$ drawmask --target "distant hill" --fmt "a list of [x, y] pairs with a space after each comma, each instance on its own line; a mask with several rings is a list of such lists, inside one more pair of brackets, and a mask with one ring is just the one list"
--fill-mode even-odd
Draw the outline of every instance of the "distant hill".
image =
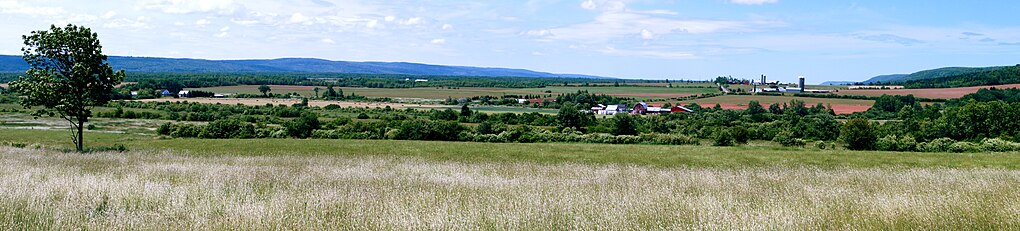
[[1020, 64], [1014, 66], [998, 67], [987, 69], [985, 71], [962, 74], [944, 77], [914, 80], [904, 82], [903, 85], [908, 88], [950, 88], [961, 87], [982, 86], [1008, 84], [1015, 84], [1020, 83]]
[[[522, 69], [451, 66], [398, 62], [354, 62], [304, 58], [288, 58], [264, 60], [218, 60], [136, 57], [110, 56], [108, 60], [115, 70], [125, 70], [129, 72], [170, 73], [243, 73], [247, 72], [280, 73], [286, 72], [299, 73], [347, 73], [370, 74], [397, 74], [447, 76], [477, 76], [500, 77], [556, 77], [579, 78], [606, 78], [608, 77], [571, 74], [559, 74], [533, 71]], [[0, 55], [0, 72], [24, 72], [29, 67], [20, 56]]]
[[900, 83], [909, 81], [929, 79], [939, 78], [982, 72], [991, 71], [1003, 68], [1005, 67], [980, 67], [976, 68], [964, 67], [948, 67], [936, 69], [921, 71], [911, 74], [897, 74], [877, 76], [862, 82], [867, 83], [883, 82], [884, 83]]

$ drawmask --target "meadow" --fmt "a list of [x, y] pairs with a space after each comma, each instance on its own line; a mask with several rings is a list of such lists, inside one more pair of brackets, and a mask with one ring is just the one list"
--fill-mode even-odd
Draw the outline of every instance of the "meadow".
[[1020, 226], [1020, 166], [1018, 153], [980, 153], [968, 154], [872, 152], [774, 148], [750, 145], [741, 147], [563, 144], [499, 144], [417, 141], [311, 140], [278, 139], [236, 140], [164, 139], [146, 136], [89, 132], [90, 145], [125, 144], [132, 151], [77, 154], [58, 150], [67, 146], [64, 131], [3, 129], [0, 142], [29, 144], [28, 148], [0, 147], [0, 217], [2, 229], [464, 229], [980, 229], [1012, 229]]

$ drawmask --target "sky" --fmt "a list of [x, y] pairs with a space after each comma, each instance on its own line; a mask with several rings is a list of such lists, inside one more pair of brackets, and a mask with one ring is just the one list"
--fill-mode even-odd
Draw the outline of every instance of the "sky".
[[413, 62], [446, 65], [521, 68], [539, 71], [646, 79], [708, 79], [720, 76], [754, 79], [763, 74], [771, 80], [794, 82], [798, 76], [806, 76], [809, 83], [828, 81], [861, 81], [876, 75], [904, 73], [949, 66], [989, 66], [1016, 65], [1020, 56], [1020, 1], [1008, 0], [959, 1], [955, 0], [661, 0], [520, 0], [466, 1], [444, 0], [419, 1], [333, 0], [144, 0], [122, 1], [0, 0], [0, 54], [20, 55], [23, 34], [69, 23], [91, 27], [98, 35], [107, 55], [215, 59], [264, 59], [294, 57], [352, 61]]

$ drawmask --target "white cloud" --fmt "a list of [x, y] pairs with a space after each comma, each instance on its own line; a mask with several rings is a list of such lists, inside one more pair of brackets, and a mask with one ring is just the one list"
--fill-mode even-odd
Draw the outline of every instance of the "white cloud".
[[195, 25], [202, 27], [208, 25], [212, 22], [206, 19], [198, 19], [200, 20], [196, 20]]
[[124, 18], [117, 19], [103, 24], [103, 27], [109, 28], [120, 29], [143, 29], [148, 28], [148, 24], [149, 18], [141, 16], [133, 20]]
[[402, 22], [401, 23], [401, 24], [406, 25], [417, 25], [422, 23], [422, 18], [418, 17], [412, 17], [414, 18], [410, 18]]
[[177, 14], [200, 13], [206, 12], [231, 13], [238, 7], [233, 0], [155, 0], [142, 3], [142, 8], [153, 10], [158, 10], [166, 13]]
[[100, 17], [103, 19], [110, 19], [117, 15], [118, 14], [114, 11], [109, 11]]
[[214, 35], [216, 37], [220, 38], [224, 38], [229, 36], [229, 33], [226, 31], [224, 31]]
[[701, 58], [689, 52], [677, 51], [672, 51], [657, 49], [639, 49], [629, 50], [617, 49], [613, 47], [606, 47], [597, 51], [608, 55], [623, 56], [628, 56], [647, 57], [667, 59], [696, 59]]
[[310, 18], [306, 16], [301, 13], [293, 13], [289, 20], [290, 23], [305, 24], [311, 24], [311, 18]]
[[259, 23], [261, 21], [256, 20], [252, 20], [236, 19], [231, 19], [232, 22], [239, 25], [248, 26], [254, 25]]
[[6, 1], [0, 1], [0, 13], [11, 14], [20, 14], [32, 16], [57, 16], [67, 14], [67, 11], [60, 7], [47, 7], [31, 6], [19, 3], [18, 1], [10, 0]]
[[369, 28], [376, 28], [380, 25], [379, 24], [378, 20], [370, 20], [366, 23], [366, 27]]
[[442, 29], [444, 30], [448, 30], [453, 28], [453, 26], [449, 24], [444, 24], [443, 26], [442, 24]]
[[765, 4], [778, 3], [779, 0], [730, 0], [731, 3], [749, 5], [758, 5]]
[[584, 41], [588, 42], [597, 41], [603, 41], [615, 38], [629, 37], [639, 35], [643, 37], [646, 33], [642, 31], [635, 31], [634, 28], [643, 28], [649, 32], [653, 31], [659, 34], [679, 33], [698, 34], [703, 34], [721, 32], [743, 32], [754, 31], [769, 27], [775, 27], [784, 25], [783, 23], [772, 21], [742, 21], [710, 20], [693, 20], [673, 19], [668, 17], [624, 11], [606, 11], [596, 17], [594, 21], [557, 28], [527, 31], [526, 35], [543, 37], [550, 39]]
[[395, 18], [397, 17], [391, 16], [385, 16], [384, 20], [387, 22], [392, 22], [397, 19]]
[[225, 26], [221, 28], [220, 31], [222, 32], [226, 32], [230, 30], [230, 27], [229, 26]]
[[653, 39], [655, 35], [650, 31], [646, 29], [643, 29], [640, 34], [642, 39], [647, 39], [645, 40], [652, 39]]
[[592, 0], [586, 0], [582, 2], [580, 6], [584, 9], [590, 10], [594, 10], [598, 7], [594, 1]]
[[430, 41], [430, 43], [439, 45], [447, 43], [445, 39], [434, 39]]
[[327, 44], [335, 44], [337, 43], [333, 40], [328, 38], [323, 38], [325, 39], [321, 39], [320, 42]]

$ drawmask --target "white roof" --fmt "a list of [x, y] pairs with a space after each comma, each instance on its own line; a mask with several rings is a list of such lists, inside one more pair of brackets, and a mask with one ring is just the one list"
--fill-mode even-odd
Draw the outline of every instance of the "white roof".
[[606, 107], [606, 110], [610, 110], [615, 111], [619, 109], [618, 105], [610, 105]]
[[186, 94], [191, 93], [189, 92], [191, 91], [183, 90], [178, 93], [180, 94]]

